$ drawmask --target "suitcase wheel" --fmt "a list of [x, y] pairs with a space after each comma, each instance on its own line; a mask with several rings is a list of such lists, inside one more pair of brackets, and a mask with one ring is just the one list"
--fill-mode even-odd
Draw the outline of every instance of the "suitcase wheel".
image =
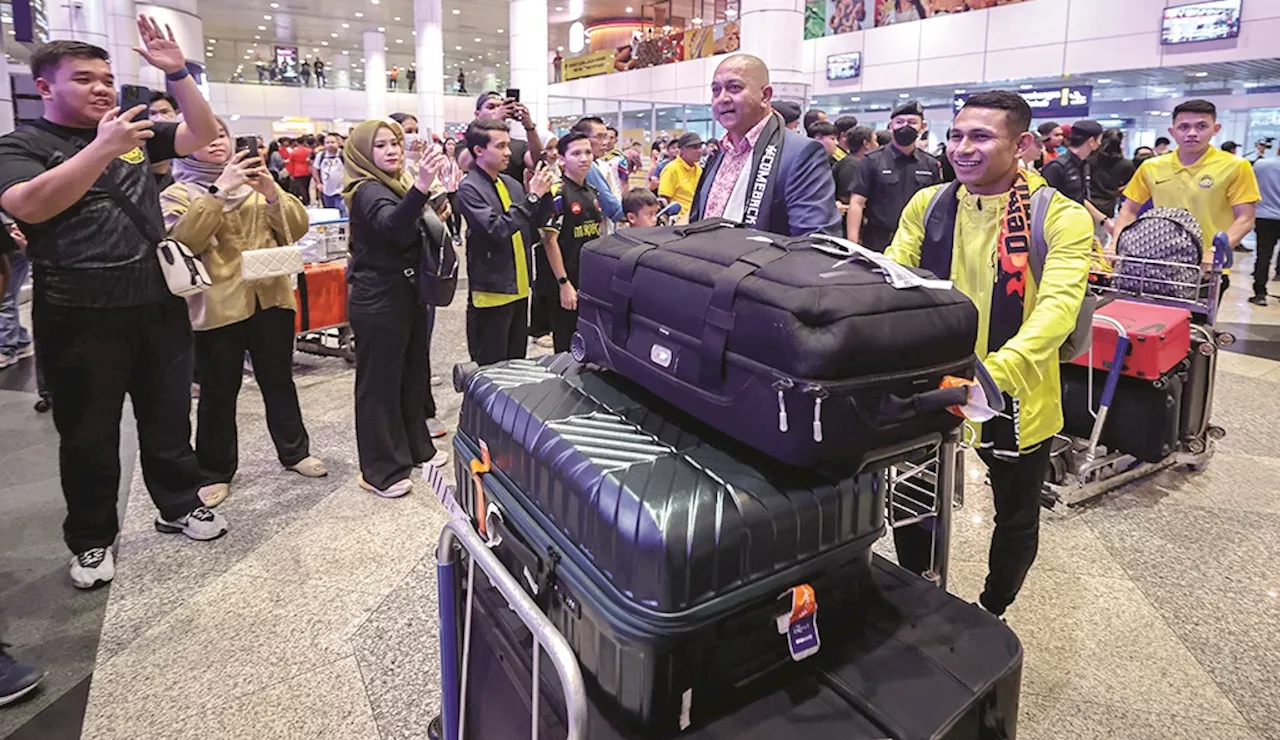
[[1224, 332], [1217, 335], [1217, 342], [1220, 347], [1226, 347], [1235, 343], [1236, 337], [1232, 334], [1228, 332]]
[[430, 740], [439, 740], [442, 736], [442, 722], [441, 717], [438, 715], [432, 719], [427, 729], [427, 735]]
[[1222, 440], [1226, 435], [1226, 430], [1219, 426], [1210, 425], [1208, 429], [1208, 434], [1210, 438], [1216, 441]]
[[571, 339], [570, 350], [572, 356], [574, 360], [580, 363], [584, 362], [586, 358], [586, 345], [585, 340], [579, 332], [575, 332]]
[[1198, 438], [1188, 441], [1187, 446], [1190, 452], [1197, 455], [1202, 454], [1207, 450], [1207, 441]]

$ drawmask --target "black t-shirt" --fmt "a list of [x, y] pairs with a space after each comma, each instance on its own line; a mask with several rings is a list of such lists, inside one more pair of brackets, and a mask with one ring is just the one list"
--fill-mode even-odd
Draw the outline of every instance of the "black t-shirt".
[[[599, 237], [601, 232], [600, 225], [603, 218], [598, 204], [597, 193], [593, 187], [584, 183], [580, 185], [566, 177], [555, 187], [552, 212], [542, 229], [557, 232], [559, 246], [567, 276], [573, 285], [578, 286], [581, 248], [587, 243]], [[558, 282], [549, 270], [545, 278], [552, 284]]]
[[[98, 180], [81, 199], [61, 213], [40, 224], [19, 223], [28, 240], [28, 255], [34, 267], [37, 296], [42, 300], [59, 305], [89, 307], [115, 307], [141, 305], [171, 298], [155, 255], [155, 239], [147, 237]], [[0, 195], [19, 183], [29, 182], [69, 158], [46, 138], [50, 135], [64, 141], [71, 150], [80, 150], [96, 137], [97, 130], [70, 128], [41, 119], [32, 124], [48, 134], [42, 134], [25, 127], [0, 138]], [[164, 232], [158, 192], [151, 163], [177, 157], [174, 142], [178, 124], [157, 121], [153, 128], [155, 134], [146, 144], [113, 160], [103, 175], [112, 178], [129, 200], [139, 205], [151, 219], [154, 233]]]
[[858, 164], [861, 160], [850, 154], [834, 165], [833, 172], [836, 188], [836, 200], [846, 204], [850, 201], [850, 192], [855, 178]]
[[861, 232], [863, 246], [882, 252], [889, 246], [896, 231], [903, 210], [914, 194], [920, 190], [942, 182], [940, 164], [936, 158], [917, 148], [910, 154], [904, 154], [892, 144], [875, 151], [859, 162], [850, 192], [865, 197], [867, 204], [864, 212], [866, 223]]
[[523, 186], [525, 184], [524, 175], [526, 170], [525, 159], [525, 155], [528, 150], [528, 144], [524, 141], [512, 138], [509, 143], [511, 155], [508, 167], [504, 172]]

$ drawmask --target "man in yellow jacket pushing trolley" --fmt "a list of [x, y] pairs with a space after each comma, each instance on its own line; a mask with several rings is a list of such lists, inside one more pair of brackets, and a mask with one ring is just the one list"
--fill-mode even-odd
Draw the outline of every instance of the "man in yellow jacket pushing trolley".
[[[1058, 352], [1076, 327], [1088, 279], [1094, 223], [1082, 206], [1049, 189], [1040, 175], [1019, 169], [1019, 154], [1034, 144], [1031, 107], [1016, 93], [996, 90], [970, 96], [953, 123], [947, 149], [958, 182], [920, 190], [905, 207], [895, 238], [885, 253], [901, 264], [928, 269], [949, 280], [975, 303], [980, 315], [976, 352], [1005, 398], [1004, 413], [972, 431], [981, 442], [979, 454], [989, 469], [996, 516], [989, 557], [989, 571], [979, 604], [993, 614], [1002, 615], [1017, 596], [1038, 551], [1040, 494], [1048, 467], [1052, 438], [1063, 426]], [[930, 569], [931, 537], [929, 521], [894, 531], [900, 564], [919, 574]]]

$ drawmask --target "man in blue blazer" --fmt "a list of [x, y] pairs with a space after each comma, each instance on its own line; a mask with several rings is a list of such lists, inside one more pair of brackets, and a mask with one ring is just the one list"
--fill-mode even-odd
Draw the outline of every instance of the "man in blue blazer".
[[786, 129], [782, 117], [772, 110], [772, 90], [767, 66], [756, 56], [736, 53], [719, 64], [712, 81], [712, 102], [715, 118], [727, 131], [718, 154], [706, 166], [693, 202], [690, 221], [720, 216], [757, 229], [790, 236], [802, 236], [820, 232], [839, 235], [841, 221], [835, 205], [835, 188], [827, 153], [820, 143]]

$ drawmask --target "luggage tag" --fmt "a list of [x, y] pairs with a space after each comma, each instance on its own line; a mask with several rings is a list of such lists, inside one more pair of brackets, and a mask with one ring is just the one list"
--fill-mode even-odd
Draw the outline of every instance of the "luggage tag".
[[438, 468], [428, 465], [424, 466], [425, 472], [425, 477], [438, 499], [452, 518], [465, 520], [469, 518], [458, 501], [456, 488], [448, 483]]
[[777, 617], [777, 626], [779, 634], [788, 636], [788, 646], [793, 661], [799, 662], [819, 652], [821, 643], [816, 620], [817, 607], [815, 592], [809, 584], [801, 584], [781, 594], [777, 599], [782, 600], [790, 595], [792, 604], [790, 612]]
[[975, 380], [946, 375], [938, 387], [949, 388], [963, 386], [968, 386], [968, 400], [966, 404], [948, 407], [948, 412], [974, 423], [984, 423], [991, 420], [1004, 410], [1004, 397], [996, 385], [988, 370], [980, 361], [976, 366]]
[[486, 501], [481, 474], [491, 472], [491, 461], [489, 449], [486, 442], [482, 438], [479, 442], [481, 455], [479, 459], [471, 461], [469, 466], [475, 491], [474, 510], [480, 515], [476, 518], [478, 532], [483, 536], [487, 536], [487, 526], [485, 513], [487, 510]]

